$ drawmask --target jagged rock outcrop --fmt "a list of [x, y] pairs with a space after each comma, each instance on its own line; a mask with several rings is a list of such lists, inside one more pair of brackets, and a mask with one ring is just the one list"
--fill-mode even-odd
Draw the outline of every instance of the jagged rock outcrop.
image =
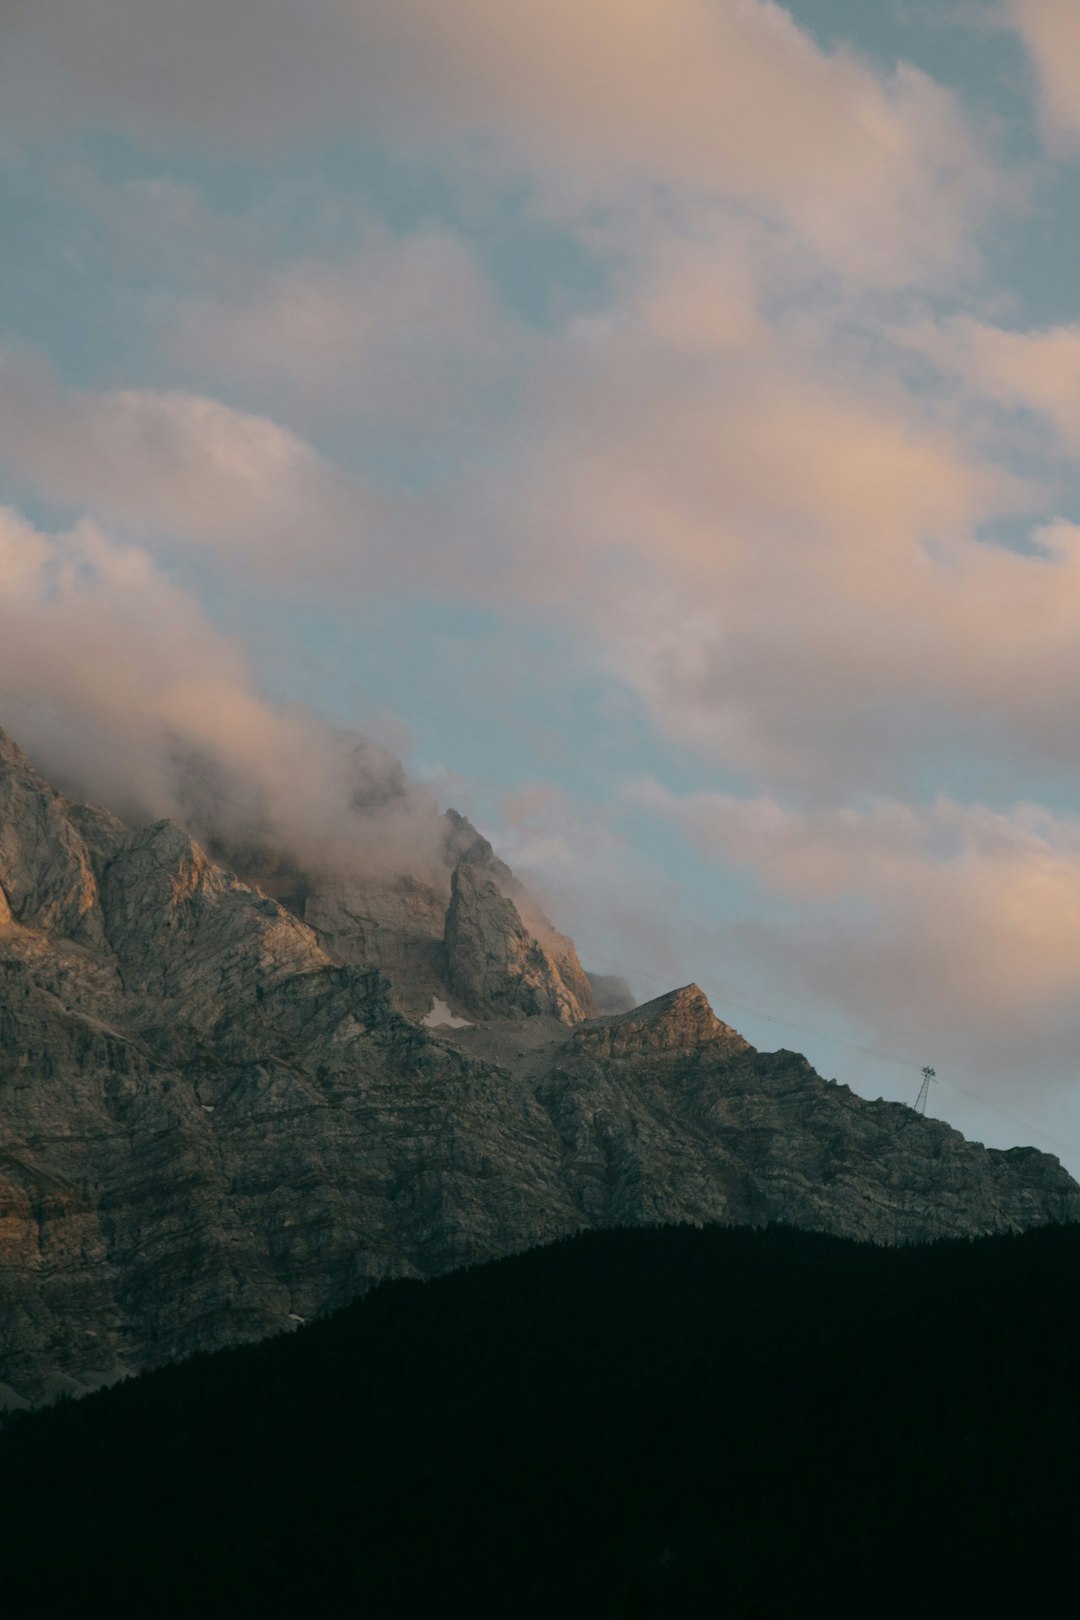
[[447, 983], [451, 993], [473, 1017], [515, 1017], [550, 1016], [570, 1025], [589, 1017], [593, 1010], [592, 989], [570, 941], [550, 930], [543, 943], [528, 929], [514, 900], [505, 893], [490, 863], [482, 858], [465, 857], [454, 869], [445, 927], [444, 946]]
[[333, 931], [317, 932], [285, 906], [214, 862], [184, 830], [169, 822], [136, 829], [54, 792], [5, 738], [0, 741], [0, 1398], [15, 1402], [83, 1388], [186, 1353], [277, 1331], [346, 1300], [387, 1274], [429, 1275], [590, 1226], [663, 1220], [780, 1221], [887, 1242], [1031, 1226], [1080, 1214], [1080, 1190], [1054, 1159], [1031, 1149], [991, 1152], [901, 1105], [868, 1102], [824, 1080], [796, 1053], [759, 1054], [717, 1018], [693, 985], [624, 1014], [581, 1021], [589, 983], [555, 936], [541, 943], [500, 863], [457, 827], [443, 968], [476, 1010], [471, 1027], [432, 1031], [401, 1011], [401, 996], [384, 974], [349, 963]]
[[103, 944], [102, 923], [92, 866], [86, 845], [65, 812], [66, 801], [28, 767], [28, 763], [4, 733], [0, 732], [0, 879], [11, 915], [18, 920], [68, 938], [99, 946]]
[[[549, 1012], [568, 1024], [590, 1016], [595, 1010], [589, 977], [580, 966], [572, 941], [556, 931], [535, 900], [467, 819], [451, 809], [443, 815], [441, 841], [416, 861], [416, 870], [397, 874], [375, 865], [304, 871], [266, 850], [239, 852], [243, 877], [270, 893], [315, 931], [321, 944], [338, 961], [387, 976], [395, 1004], [411, 1018], [422, 1021], [435, 1002], [445, 1002], [456, 1016], [529, 1016]], [[466, 869], [474, 881], [463, 905], [456, 897], [457, 873]]]
[[707, 1050], [710, 1056], [726, 1058], [752, 1050], [744, 1038], [716, 1017], [700, 987], [692, 984], [668, 993], [650, 1002], [615, 1016], [595, 1020], [577, 1032], [573, 1050], [596, 1061], [631, 1059]]
[[388, 978], [397, 1004], [413, 1019], [423, 1018], [435, 999], [446, 999], [450, 995], [444, 967], [443, 940], [446, 913], [450, 900], [450, 872], [432, 877], [321, 873], [314, 875], [300, 915], [315, 931], [324, 947], [335, 959], [365, 971], [379, 971]]
[[591, 977], [582, 969], [572, 940], [558, 932], [508, 866], [496, 856], [491, 846], [463, 816], [448, 810], [447, 857], [456, 857], [451, 880], [451, 900], [445, 919], [443, 961], [448, 987], [478, 1016], [552, 1016], [567, 1024], [577, 1022], [596, 1014]]
[[281, 906], [213, 863], [183, 829], [166, 820], [132, 835], [105, 866], [99, 886], [106, 936], [128, 992], [182, 1002], [184, 1020], [193, 1025], [214, 1021], [223, 1007], [281, 979], [326, 966], [329, 960], [310, 931]]

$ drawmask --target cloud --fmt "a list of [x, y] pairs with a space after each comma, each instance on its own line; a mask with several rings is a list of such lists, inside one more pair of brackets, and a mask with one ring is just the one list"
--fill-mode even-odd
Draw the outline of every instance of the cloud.
[[234, 838], [271, 839], [310, 862], [423, 870], [442, 836], [432, 795], [406, 780], [394, 757], [357, 735], [328, 725], [302, 704], [283, 706], [268, 701], [240, 648], [214, 627], [193, 597], [168, 577], [143, 549], [117, 543], [90, 522], [58, 535], [43, 532], [9, 509], [0, 509], [0, 722], [46, 772], [62, 778], [75, 792], [137, 817], [170, 816]]
[[540, 605], [558, 603], [573, 614], [601, 660], [645, 699], [663, 731], [722, 765], [843, 797], [850, 787], [893, 792], [914, 764], [960, 748], [994, 762], [1040, 759], [1068, 772], [1080, 766], [1068, 695], [1080, 675], [1077, 553], [1066, 532], [1027, 553], [982, 541], [984, 525], [1044, 510], [1044, 488], [1007, 471], [981, 439], [978, 415], [906, 383], [900, 362], [890, 377], [875, 344], [860, 345], [832, 306], [800, 305], [796, 318], [753, 297], [741, 269], [695, 256], [690, 248], [644, 267], [608, 314], [574, 324], [547, 352], [511, 453], [468, 497], [502, 556], [517, 557], [509, 588]]
[[377, 503], [294, 435], [268, 419], [230, 408], [213, 399], [187, 392], [117, 389], [94, 393], [65, 388], [39, 363], [0, 355], [0, 457], [15, 488], [29, 489], [60, 507], [215, 548], [217, 555], [236, 553], [270, 573], [285, 575], [309, 570], [315, 559], [349, 564], [381, 515]]
[[678, 884], [631, 844], [618, 825], [618, 808], [581, 804], [550, 783], [533, 782], [504, 797], [499, 806], [498, 846], [518, 876], [575, 941], [583, 963], [590, 971], [626, 977], [641, 1002], [693, 975], [691, 964], [699, 934], [696, 922], [686, 915]]
[[225, 6], [209, 0], [190, 0], [183, 18], [164, 0], [41, 0], [29, 5], [20, 0], [5, 9], [3, 65], [0, 84], [4, 124], [37, 131], [86, 124], [172, 140], [234, 141], [244, 145], [301, 137], [346, 118], [358, 92], [356, 54], [349, 46], [346, 27], [350, 6], [343, 0], [311, 0], [301, 9], [291, 0], [233, 0]]
[[732, 198], [790, 219], [823, 260], [887, 283], [968, 256], [972, 227], [1001, 186], [952, 94], [907, 63], [885, 75], [847, 50], [825, 51], [773, 0], [528, 0], [509, 6], [502, 0], [396, 0], [316, 0], [301, 9], [289, 0], [234, 0], [226, 7], [197, 0], [182, 12], [162, 0], [39, 0], [6, 18], [0, 99], [9, 126], [105, 125], [161, 141], [228, 141], [273, 146], [367, 128], [405, 145], [446, 144], [479, 160], [475, 141], [484, 140], [484, 161], [552, 178], [566, 203], [659, 186], [696, 195]]
[[849, 792], [894, 790], [916, 770], [987, 769], [1006, 780], [1018, 769], [1051, 770], [1075, 778], [1080, 762], [1072, 699], [1080, 679], [1080, 602], [1076, 529], [1062, 523], [1037, 531], [1043, 546], [1029, 555], [963, 537], [930, 551], [913, 535], [906, 556], [874, 555], [872, 534], [863, 566], [830, 545], [801, 558], [793, 546], [775, 546], [764, 568], [737, 558], [727, 571], [663, 579], [659, 564], [652, 583], [593, 604], [612, 666], [641, 693], [664, 730], [719, 764], [832, 798]]
[[871, 280], [896, 281], [965, 253], [965, 235], [998, 185], [950, 94], [906, 63], [885, 76], [846, 51], [824, 52], [781, 6], [749, 0], [631, 0], [601, 0], [584, 11], [570, 0], [509, 10], [492, 0], [472, 0], [469, 37], [486, 42], [481, 53], [457, 52], [463, 84], [458, 96], [476, 95], [476, 71], [501, 127], [511, 130], [535, 163], [570, 173], [586, 194], [620, 186], [663, 185], [696, 199], [728, 198], [787, 221], [823, 260]]
[[756, 873], [764, 891], [758, 919], [741, 934], [760, 971], [772, 967], [781, 1006], [790, 986], [830, 1006], [894, 1049], [908, 1052], [922, 1043], [996, 1082], [1021, 1073], [1038, 1082], [1070, 1072], [1080, 1031], [1074, 988], [1080, 973], [1080, 819], [1022, 803], [1006, 813], [942, 798], [926, 809], [891, 800], [815, 812], [792, 808], [767, 795], [753, 798], [703, 792], [677, 796], [653, 782], [636, 787], [636, 798], [679, 826], [710, 856]]
[[[851, 787], [891, 793], [919, 760], [963, 746], [969, 755], [1078, 768], [1068, 693], [1079, 672], [1075, 547], [1067, 524], [1045, 531], [1029, 555], [980, 542], [979, 527], [1004, 515], [1039, 511], [1043, 489], [1004, 471], [978, 436], [978, 419], [886, 372], [877, 341], [860, 342], [858, 322], [878, 307], [826, 292], [767, 227], [706, 212], [695, 236], [660, 230], [620, 269], [605, 313], [575, 320], [545, 342], [508, 344], [514, 408], [489, 417], [480, 472], [452, 466], [408, 502], [375, 496], [275, 422], [181, 390], [68, 391], [38, 368], [10, 359], [0, 371], [0, 452], [18, 483], [103, 523], [170, 535], [328, 601], [388, 583], [494, 603], [522, 600], [570, 616], [600, 662], [643, 697], [665, 732], [725, 766], [842, 797]], [[463, 364], [470, 398], [502, 334], [487, 331], [489, 305], [472, 256], [443, 236], [375, 240], [372, 256], [341, 266], [297, 264], [255, 280], [247, 313], [238, 298], [201, 306], [202, 339], [233, 376], [263, 370], [267, 388], [350, 388], [351, 353], [403, 387], [402, 410], [427, 408]]]
[[1004, 15], [1020, 35], [1029, 53], [1037, 77], [1044, 134], [1052, 149], [1060, 152], [1072, 149], [1080, 142], [1080, 15], [1071, 0], [1005, 0]]
[[230, 264], [226, 286], [188, 299], [170, 311], [165, 339], [167, 358], [179, 369], [224, 379], [230, 387], [245, 386], [273, 399], [277, 410], [324, 420], [332, 413], [348, 412], [351, 426], [384, 441], [388, 433], [420, 428], [442, 440], [479, 416], [486, 391], [508, 373], [522, 339], [500, 310], [472, 251], [461, 238], [429, 230], [398, 238], [369, 225], [360, 246], [343, 260], [306, 259], [270, 268], [245, 261]]
[[1059, 449], [1074, 455], [1080, 448], [1080, 324], [1070, 324], [1031, 330], [1008, 329], [968, 317], [958, 317], [949, 321], [912, 327], [905, 336], [909, 344], [947, 372], [957, 376], [975, 400], [1035, 413], [1050, 423], [1055, 432]]

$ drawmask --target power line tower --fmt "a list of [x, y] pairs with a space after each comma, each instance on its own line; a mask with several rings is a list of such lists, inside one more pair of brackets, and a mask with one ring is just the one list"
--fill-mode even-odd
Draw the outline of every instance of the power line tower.
[[922, 1084], [914, 1107], [916, 1112], [925, 1115], [930, 1083], [937, 1078], [933, 1067], [925, 1066], [922, 1069]]

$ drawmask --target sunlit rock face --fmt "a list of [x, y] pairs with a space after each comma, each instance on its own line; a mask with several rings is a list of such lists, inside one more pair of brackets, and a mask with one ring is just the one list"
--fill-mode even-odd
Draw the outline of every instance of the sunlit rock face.
[[489, 862], [465, 857], [453, 870], [450, 904], [446, 916], [444, 946], [447, 982], [451, 993], [476, 1017], [511, 1017], [549, 1016], [571, 1025], [593, 1014], [592, 990], [571, 942], [548, 927], [544, 931], [544, 943], [527, 927], [515, 901], [504, 892]]
[[590, 1016], [595, 1010], [590, 982], [579, 962], [572, 941], [557, 932], [534, 899], [466, 818], [451, 809], [442, 819], [441, 840], [407, 873], [340, 863], [298, 873], [295, 867], [285, 868], [264, 858], [244, 875], [258, 882], [268, 866], [274, 878], [273, 893], [313, 930], [334, 959], [366, 971], [377, 970], [387, 977], [394, 1003], [411, 1018], [423, 1021], [433, 1001], [446, 1002], [453, 1017], [552, 1015], [569, 1024]]
[[103, 919], [87, 846], [65, 813], [65, 802], [32, 771], [12, 742], [0, 732], [0, 879], [11, 914], [20, 921], [98, 946], [103, 944]]
[[703, 992], [695, 985], [689, 985], [613, 1017], [595, 1020], [580, 1031], [575, 1042], [575, 1049], [597, 1060], [630, 1058], [677, 1052], [686, 1053], [707, 1049], [715, 1056], [730, 1056], [752, 1050], [747, 1042], [733, 1029], [715, 1016]]
[[448, 817], [445, 858], [431, 880], [350, 877], [335, 899], [331, 876], [288, 875], [289, 906], [225, 867], [175, 822], [136, 828], [54, 791], [0, 734], [0, 1402], [37, 1401], [200, 1350], [283, 1330], [353, 1297], [387, 1274], [428, 1276], [587, 1227], [669, 1220], [786, 1223], [886, 1242], [1021, 1228], [1078, 1216], [1080, 1190], [1053, 1158], [1030, 1149], [992, 1152], [899, 1105], [868, 1102], [819, 1077], [797, 1053], [757, 1054], [690, 985], [633, 1010], [592, 1018], [592, 989], [573, 952], [467, 822]]

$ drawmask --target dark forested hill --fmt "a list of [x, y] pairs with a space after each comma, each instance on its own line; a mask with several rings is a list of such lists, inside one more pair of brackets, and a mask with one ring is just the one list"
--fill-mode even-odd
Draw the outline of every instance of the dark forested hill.
[[890, 1250], [797, 1231], [671, 1228], [591, 1234], [431, 1282], [390, 1282], [328, 1320], [271, 1341], [202, 1357], [71, 1404], [9, 1418], [0, 1442], [4, 1606], [11, 1615], [216, 1615], [593, 1617], [1036, 1616], [1072, 1612], [1080, 1579], [1074, 1560], [1080, 1403], [1080, 1231], [1074, 1227]]

